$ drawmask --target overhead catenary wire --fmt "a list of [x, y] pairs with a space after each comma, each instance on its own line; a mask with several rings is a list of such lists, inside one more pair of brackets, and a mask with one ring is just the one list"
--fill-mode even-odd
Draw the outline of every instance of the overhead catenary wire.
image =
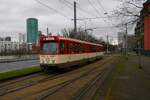
[[[88, 1], [91, 6], [95, 11], [98, 15], [102, 17], [101, 13], [100, 13], [90, 0], [88, 0]], [[104, 18], [103, 21], [109, 24], [111, 23], [108, 23]]]
[[101, 8], [103, 9], [104, 13], [108, 14], [107, 13], [107, 12], [103, 6], [100, 0], [97, 0], [98, 3]]
[[63, 1], [69, 4], [70, 5], [74, 5], [72, 3], [66, 0], [61, 0]]
[[[60, 15], [70, 20], [72, 19], [70, 18], [61, 12], [54, 8], [44, 3], [39, 0], [35, 0], [36, 2], [46, 7], [51, 10], [56, 12]], [[108, 17], [104, 16], [106, 17], [102, 16], [100, 17], [86, 18], [76, 19], [79, 20], [86, 20], [97, 19], [102, 18], [103, 19]], [[92, 4], [91, 7], [92, 5], [95, 9], [97, 11], [97, 10], [93, 5], [90, 0], [87, 0]], [[71, 2], [70, 4], [68, 0], [68, 3], [68, 4], [73, 5]], [[67, 2], [67, 0], [61, 0], [66, 2]], [[118, 17], [116, 16], [110, 16], [113, 17]], [[101, 15], [101, 14], [97, 12], [99, 15]], [[100, 29], [98, 28], [93, 28], [96, 29]], [[104, 21], [105, 21], [105, 20], [104, 19]]]
[[[114, 25], [112, 19], [110, 18], [113, 18], [109, 15], [108, 14], [108, 13], [102, 4], [100, 0], [96, 0], [100, 3], [99, 4], [107, 16], [109, 20], [110, 19], [112, 25]], [[118, 17], [118, 16], [117, 15], [117, 17]]]
[[[82, 11], [82, 12], [91, 16], [93, 16], [93, 14], [92, 13], [85, 10], [79, 6], [76, 7]], [[79, 5], [79, 3], [76, 4]]]
[[88, 1], [91, 6], [100, 17], [101, 15], [101, 14], [93, 4], [90, 0], [88, 0]]
[[73, 6], [69, 4], [68, 6], [68, 3], [64, 2], [64, 0], [58, 0], [61, 2], [69, 8], [73, 9]]
[[35, 0], [36, 2], [44, 6], [53, 11], [58, 13], [60, 15], [68, 19], [68, 20], [72, 19], [70, 18], [64, 14], [57, 10], [42, 2], [38, 0]]
[[[76, 20], [89, 20], [96, 19], [100, 19], [109, 18], [105, 16], [101, 16], [103, 17], [97, 17], [89, 18], [91, 17], [87, 18], [79, 18]], [[109, 16], [111, 18], [118, 17], [120, 16]], [[72, 18], [72, 20], [73, 20], [73, 19]]]
[[[66, 0], [58, 0], [61, 2], [65, 5], [73, 10], [73, 5], [74, 7], [73, 3], [70, 2]], [[85, 16], [81, 13], [78, 15], [83, 16]]]
[[120, 27], [112, 26], [105, 26], [103, 27], [99, 27], [89, 28], [92, 29], [103, 29], [112, 28], [110, 29], [114, 28], [115, 29]]
[[[59, 0], [60, 3], [64, 5], [73, 10], [73, 6], [75, 6], [70, 2], [66, 0]], [[80, 16], [83, 15], [81, 12]], [[47, 2], [51, 2], [48, 0], [47, 0]]]
[[[77, 4], [77, 9], [84, 13], [89, 15], [92, 16], [94, 16], [92, 14], [78, 6], [80, 4], [76, 2]], [[65, 2], [72, 6], [73, 6], [73, 3], [72, 3], [67, 0], [62, 0]]]
[[[76, 6], [78, 10], [82, 11], [82, 12], [92, 16], [94, 15], [92, 15], [88, 12], [78, 6]], [[73, 6], [73, 4], [67, 0], [59, 0], [62, 1], [67, 2], [65, 3], [71, 6]], [[74, 20], [73, 18], [72, 20]], [[78, 4], [78, 3], [77, 2], [77, 4]], [[78, 19], [77, 18], [77, 20], [78, 20]]]
[[89, 19], [89, 22], [92, 28], [93, 27], [95, 26], [91, 19]]
[[108, 13], [104, 7], [103, 6], [100, 0], [97, 0], [97, 1], [99, 5], [102, 9], [104, 12], [104, 13], [107, 17], [107, 18], [111, 20], [111, 24], [114, 25], [111, 18], [112, 18], [112, 17], [108, 15]]

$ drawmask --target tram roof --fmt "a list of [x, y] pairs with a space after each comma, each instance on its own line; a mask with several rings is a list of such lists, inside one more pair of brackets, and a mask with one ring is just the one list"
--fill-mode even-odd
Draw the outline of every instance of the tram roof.
[[103, 45], [94, 43], [81, 40], [69, 38], [67, 37], [55, 36], [44, 36], [44, 38], [55, 38], [56, 39], [57, 38], [59, 40], [68, 40], [76, 42], [88, 44], [100, 46], [104, 46]]
[[69, 38], [65, 37], [59, 37], [60, 40], [68, 40], [78, 42], [88, 44], [101, 46], [103, 45], [99, 44], [98, 44], [90, 42], [80, 40], [76, 39]]

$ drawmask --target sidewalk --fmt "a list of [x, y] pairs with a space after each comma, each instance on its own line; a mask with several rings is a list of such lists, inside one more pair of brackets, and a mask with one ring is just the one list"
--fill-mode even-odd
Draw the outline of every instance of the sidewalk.
[[150, 100], [150, 57], [147, 57], [143, 56], [142, 59], [142, 69], [139, 69], [138, 66], [138, 57], [134, 55], [130, 55], [128, 60], [123, 59], [122, 61], [118, 61], [116, 65], [115, 63], [115, 67], [114, 69], [107, 80], [105, 82], [103, 85], [104, 85], [99, 91], [99, 96], [96, 97], [96, 100]]

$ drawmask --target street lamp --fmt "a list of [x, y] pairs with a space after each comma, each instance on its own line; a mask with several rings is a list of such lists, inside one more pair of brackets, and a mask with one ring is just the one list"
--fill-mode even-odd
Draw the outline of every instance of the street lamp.
[[141, 58], [141, 51], [142, 49], [140, 44], [141, 44], [139, 40], [138, 42], [138, 68], [141, 69], [142, 69]]

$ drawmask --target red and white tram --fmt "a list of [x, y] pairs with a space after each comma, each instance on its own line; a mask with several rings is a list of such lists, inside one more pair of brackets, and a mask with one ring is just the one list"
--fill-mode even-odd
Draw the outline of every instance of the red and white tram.
[[40, 36], [39, 40], [40, 42], [40, 47], [41, 51], [40, 56], [40, 64], [41, 68], [45, 70], [49, 69], [58, 68], [66, 68], [71, 66], [80, 64], [85, 62], [90, 61], [101, 58], [101, 57], [103, 54], [102, 45], [89, 42], [73, 39], [69, 38], [54, 36]]

